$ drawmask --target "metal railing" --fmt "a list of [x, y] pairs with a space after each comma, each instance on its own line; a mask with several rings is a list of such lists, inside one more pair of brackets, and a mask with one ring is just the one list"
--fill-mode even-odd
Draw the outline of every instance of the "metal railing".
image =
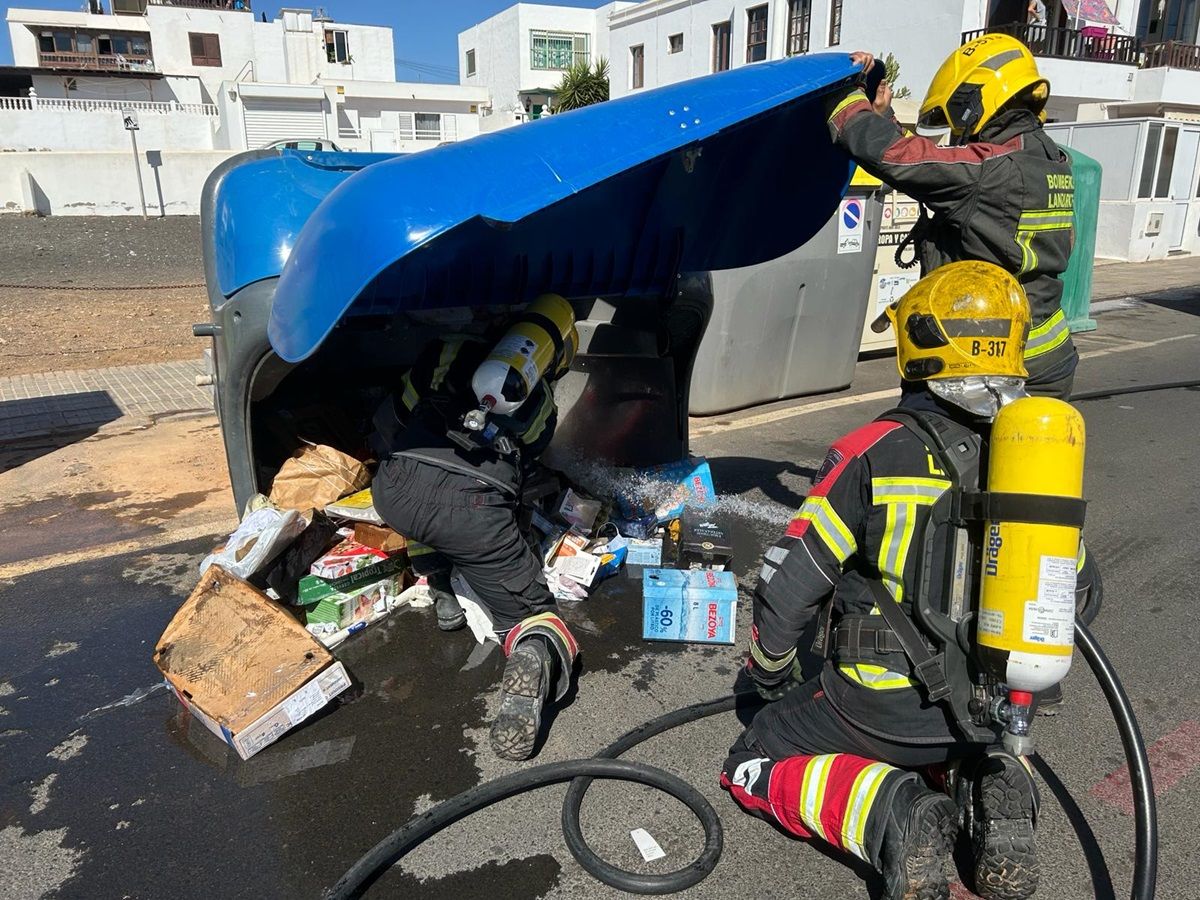
[[1012, 23], [962, 33], [962, 44], [989, 33], [1007, 34], [1015, 37], [1027, 46], [1036, 56], [1137, 66], [1141, 61], [1141, 48], [1138, 39], [1133, 37], [1106, 33], [1091, 33], [1086, 29], [1080, 30], [1019, 23]]
[[147, 5], [175, 6], [183, 8], [216, 10], [221, 11], [251, 11], [251, 0], [111, 0], [113, 14], [144, 15]]
[[157, 71], [152, 60], [148, 58], [130, 57], [119, 54], [95, 54], [72, 52], [39, 52], [39, 66], [47, 68], [91, 69], [110, 71]]
[[164, 114], [184, 113], [211, 116], [218, 116], [218, 109], [215, 104], [201, 103], [184, 103], [173, 101], [130, 101], [99, 99], [48, 98], [30, 97], [0, 97], [0, 110], [32, 111], [42, 109], [87, 112], [119, 112], [125, 109], [132, 109], [142, 112]]
[[1143, 46], [1145, 68], [1158, 68], [1163, 67], [1200, 70], [1200, 46], [1193, 44], [1184, 43], [1173, 41], [1163, 43], [1147, 44]]

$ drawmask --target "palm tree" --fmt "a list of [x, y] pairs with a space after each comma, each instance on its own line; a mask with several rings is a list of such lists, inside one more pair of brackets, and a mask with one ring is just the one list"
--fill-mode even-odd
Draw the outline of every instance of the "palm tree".
[[609, 94], [608, 61], [601, 57], [593, 64], [587, 60], [574, 63], [564, 72], [558, 85], [554, 90], [554, 112], [564, 112], [608, 100]]

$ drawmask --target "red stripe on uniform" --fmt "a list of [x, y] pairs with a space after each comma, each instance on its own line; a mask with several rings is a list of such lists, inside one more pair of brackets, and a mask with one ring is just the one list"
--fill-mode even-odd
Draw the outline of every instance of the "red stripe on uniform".
[[850, 794], [857, 776], [868, 767], [873, 765], [878, 761], [848, 754], [838, 754], [831, 765], [825, 789], [822, 807], [819, 814], [821, 823], [828, 840], [836, 846], [846, 850], [842, 836], [843, 825], [848, 813], [851, 800]]
[[862, 99], [849, 105], [837, 113], [831, 121], [835, 129], [840, 133], [849, 119], [861, 113], [868, 112], [873, 112], [873, 108], [871, 104], [864, 95]]
[[881, 162], [893, 165], [916, 165], [926, 163], [962, 163], [978, 165], [988, 159], [996, 158], [1022, 149], [1023, 142], [1022, 137], [1018, 136], [1003, 144], [977, 142], [959, 146], [948, 147], [940, 146], [918, 134], [900, 138], [883, 153]]
[[[825, 497], [852, 460], [864, 454], [886, 435], [903, 426], [897, 422], [876, 420], [842, 437], [831, 446], [831, 450], [839, 453], [842, 458], [821, 480], [809, 493], [808, 497]], [[810, 524], [808, 519], [793, 519], [785, 531], [786, 536], [794, 538], [803, 538]]]
[[800, 799], [805, 768], [812, 756], [797, 756], [764, 765], [768, 780], [767, 795], [765, 799], [748, 792], [742, 787], [732, 782], [728, 775], [722, 774], [721, 785], [728, 790], [737, 803], [749, 812], [763, 813], [776, 822], [789, 833], [800, 838], [808, 838], [813, 836], [799, 817]]

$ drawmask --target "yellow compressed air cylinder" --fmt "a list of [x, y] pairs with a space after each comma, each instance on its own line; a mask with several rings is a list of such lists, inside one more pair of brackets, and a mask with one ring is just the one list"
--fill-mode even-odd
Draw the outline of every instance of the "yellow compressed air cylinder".
[[573, 309], [563, 297], [555, 294], [543, 294], [530, 304], [500, 339], [472, 377], [472, 388], [483, 409], [502, 415], [510, 414], [520, 407], [543, 377], [569, 362], [578, 344]]
[[[987, 670], [1014, 691], [1039, 692], [1060, 681], [1070, 668], [1074, 638], [1075, 594], [1080, 528], [989, 519], [985, 524], [980, 602], [977, 623], [978, 656]], [[992, 426], [987, 489], [993, 493], [1082, 498], [1086, 430], [1082, 416], [1068, 403], [1043, 396], [1018, 399], [1000, 410]]]

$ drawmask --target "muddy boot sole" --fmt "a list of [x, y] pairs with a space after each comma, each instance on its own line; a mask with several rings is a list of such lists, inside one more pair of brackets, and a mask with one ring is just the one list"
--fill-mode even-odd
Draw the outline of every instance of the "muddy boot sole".
[[980, 783], [980, 807], [972, 840], [975, 853], [975, 892], [985, 900], [1026, 900], [1034, 895], [1038, 886], [1040, 874], [1033, 821], [1034, 799], [1023, 774], [1006, 766], [1002, 772], [983, 776]]
[[540, 729], [541, 715], [547, 692], [548, 667], [542, 653], [532, 644], [522, 644], [513, 651], [508, 660], [503, 675], [499, 710], [490, 732], [490, 744], [496, 755], [504, 759], [518, 761], [529, 759], [533, 754]]
[[891, 861], [884, 873], [886, 888], [883, 900], [948, 900], [951, 892], [947, 873], [958, 832], [958, 807], [950, 797], [932, 793], [918, 799], [910, 812], [905, 839], [895, 851], [895, 859]]

